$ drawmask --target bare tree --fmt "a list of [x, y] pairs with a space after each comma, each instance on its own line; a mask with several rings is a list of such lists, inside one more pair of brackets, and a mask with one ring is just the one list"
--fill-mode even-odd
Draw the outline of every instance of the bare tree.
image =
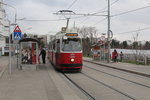
[[82, 27], [79, 32], [80, 32], [80, 33], [82, 37], [83, 38], [87, 38], [88, 37], [89, 38], [91, 43], [95, 42], [95, 40], [96, 40], [98, 36], [97, 29], [94, 27]]
[[[132, 49], [134, 50], [133, 53], [135, 60], [136, 63], [138, 63], [138, 62], [141, 58], [142, 53], [141, 50], [143, 49], [142, 46], [141, 41], [138, 41], [139, 36], [139, 32], [138, 31], [134, 37], [133, 35], [133, 40]], [[135, 52], [134, 53], [134, 51], [135, 51]]]
[[95, 29], [93, 33], [93, 36], [95, 37], [95, 41], [97, 44], [98, 40], [98, 33], [96, 29]]
[[83, 47], [83, 51], [84, 55], [89, 55], [90, 54], [91, 46], [94, 42], [97, 42], [97, 38], [98, 34], [97, 36], [97, 31], [95, 27], [82, 27], [79, 32], [80, 32], [80, 33], [82, 37]]
[[86, 27], [82, 27], [79, 32], [80, 32], [80, 33], [82, 37], [83, 38], [84, 38], [88, 37], [87, 28]]

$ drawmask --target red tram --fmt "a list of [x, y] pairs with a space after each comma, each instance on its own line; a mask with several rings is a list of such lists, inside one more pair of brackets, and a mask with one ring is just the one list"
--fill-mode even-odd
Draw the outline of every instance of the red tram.
[[49, 50], [48, 54], [50, 62], [56, 67], [56, 69], [63, 71], [68, 70], [76, 70], [81, 71], [82, 67], [82, 42], [81, 38], [77, 32], [69, 32], [61, 33], [63, 32], [58, 32], [56, 35], [52, 36], [51, 35], [49, 46]]

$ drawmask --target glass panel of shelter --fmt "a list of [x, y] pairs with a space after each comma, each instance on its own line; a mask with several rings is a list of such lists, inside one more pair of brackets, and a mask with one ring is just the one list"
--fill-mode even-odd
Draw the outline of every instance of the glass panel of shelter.
[[21, 42], [20, 47], [20, 57], [19, 55], [20, 58], [20, 62], [19, 60], [20, 64], [20, 69], [22, 69], [22, 65], [24, 64], [28, 65], [33, 64], [38, 64], [38, 54], [39, 56], [38, 51], [38, 46], [37, 42]]

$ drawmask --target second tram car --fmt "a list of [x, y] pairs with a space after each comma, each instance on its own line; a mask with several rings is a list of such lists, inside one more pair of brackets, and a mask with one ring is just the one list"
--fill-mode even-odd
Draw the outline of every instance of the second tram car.
[[51, 40], [49, 44], [49, 51], [48, 53], [50, 62], [56, 67], [56, 69], [63, 71], [68, 70], [76, 70], [81, 71], [82, 67], [82, 41], [80, 35], [79, 37], [79, 33], [75, 32], [69, 32], [61, 33], [63, 32], [59, 32], [54, 36], [52, 36], [50, 40]]

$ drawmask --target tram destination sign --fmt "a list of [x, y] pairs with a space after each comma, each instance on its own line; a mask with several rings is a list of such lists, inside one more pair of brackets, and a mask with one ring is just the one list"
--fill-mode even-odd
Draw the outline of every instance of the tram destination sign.
[[64, 35], [69, 36], [78, 36], [78, 34], [76, 33], [67, 33]]

